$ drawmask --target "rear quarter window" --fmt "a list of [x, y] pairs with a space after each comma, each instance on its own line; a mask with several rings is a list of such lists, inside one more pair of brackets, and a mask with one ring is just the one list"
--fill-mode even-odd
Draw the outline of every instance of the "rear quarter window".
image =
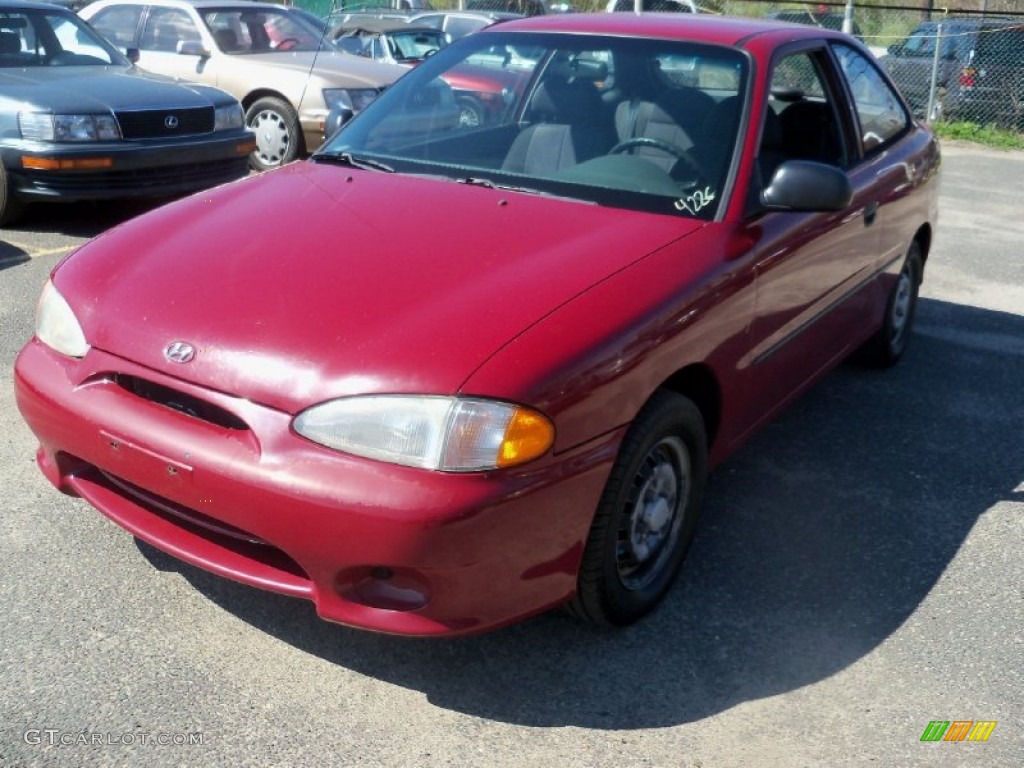
[[885, 80], [875, 66], [861, 53], [843, 44], [835, 44], [833, 48], [837, 56], [857, 113], [860, 126], [860, 140], [864, 153], [868, 154], [885, 145], [903, 133], [910, 122], [898, 96]]

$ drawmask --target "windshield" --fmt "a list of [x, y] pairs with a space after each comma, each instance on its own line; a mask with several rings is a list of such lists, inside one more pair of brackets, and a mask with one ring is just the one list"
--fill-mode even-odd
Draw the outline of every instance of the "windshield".
[[261, 7], [258, 11], [242, 8], [204, 10], [201, 15], [221, 52], [234, 55], [257, 53], [312, 51], [331, 46], [323, 41], [321, 32], [295, 14], [286, 10]]
[[129, 62], [73, 14], [37, 9], [0, 10], [0, 68], [35, 66], [99, 66], [115, 64], [127, 66]]
[[661, 40], [495, 31], [473, 35], [437, 52], [395, 84], [321, 149], [317, 161], [338, 161], [441, 177], [455, 181], [572, 198], [596, 204], [712, 219], [721, 203], [735, 144], [747, 74], [746, 58], [734, 49]]
[[336, 46], [342, 50], [357, 55], [377, 59], [391, 59], [398, 63], [414, 64], [435, 53], [447, 43], [444, 36], [439, 30], [419, 28], [401, 29], [379, 33], [359, 27], [355, 27], [346, 31], [334, 41]]

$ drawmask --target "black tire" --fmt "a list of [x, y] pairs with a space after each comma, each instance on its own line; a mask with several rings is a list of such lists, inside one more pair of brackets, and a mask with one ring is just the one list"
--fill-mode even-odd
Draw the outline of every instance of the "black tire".
[[246, 115], [246, 124], [256, 132], [257, 149], [250, 155], [250, 166], [258, 172], [279, 167], [296, 159], [301, 151], [303, 142], [298, 116], [293, 108], [285, 100], [275, 97], [265, 97], [257, 100], [248, 109]]
[[923, 261], [920, 245], [915, 241], [910, 247], [896, 282], [886, 304], [885, 315], [882, 325], [876, 333], [860, 350], [860, 360], [869, 366], [883, 368], [892, 366], [903, 357], [912, 333], [923, 269]]
[[693, 402], [678, 394], [661, 390], [645, 405], [626, 434], [599, 503], [586, 544], [578, 577], [577, 592], [566, 608], [576, 617], [603, 626], [624, 626], [637, 620], [657, 606], [674, 582], [695, 533], [707, 470], [707, 439], [703, 417]]
[[25, 203], [16, 197], [10, 186], [6, 170], [0, 162], [0, 226], [5, 226], [14, 222], [22, 216], [25, 209]]

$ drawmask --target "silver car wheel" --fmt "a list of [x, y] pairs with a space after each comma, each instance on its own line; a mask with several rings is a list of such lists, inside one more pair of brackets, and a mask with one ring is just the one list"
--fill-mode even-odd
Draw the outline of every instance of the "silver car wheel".
[[263, 110], [256, 114], [251, 123], [251, 128], [255, 131], [257, 147], [256, 153], [261, 163], [267, 166], [275, 166], [283, 163], [292, 140], [284, 117], [275, 111], [269, 110]]
[[891, 333], [890, 338], [890, 344], [894, 349], [902, 347], [904, 335], [907, 333], [913, 300], [913, 284], [914, 278], [910, 265], [905, 264], [899, 276], [892, 304], [890, 322]]

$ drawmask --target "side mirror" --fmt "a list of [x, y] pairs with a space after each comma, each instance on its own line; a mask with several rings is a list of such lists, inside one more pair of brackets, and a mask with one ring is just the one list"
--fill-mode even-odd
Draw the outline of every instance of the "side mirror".
[[132, 64], [137, 64], [139, 60], [140, 56], [140, 50], [135, 47], [130, 47], [126, 49], [126, 56]]
[[177, 42], [177, 53], [181, 55], [209, 57], [210, 53], [197, 39]]
[[886, 50], [888, 54], [893, 55], [899, 55], [902, 49], [902, 43], [897, 43], [888, 46]]
[[853, 196], [853, 191], [846, 173], [831, 165], [802, 160], [789, 160], [779, 166], [761, 197], [762, 204], [766, 210], [811, 212], [843, 210], [849, 206]]

